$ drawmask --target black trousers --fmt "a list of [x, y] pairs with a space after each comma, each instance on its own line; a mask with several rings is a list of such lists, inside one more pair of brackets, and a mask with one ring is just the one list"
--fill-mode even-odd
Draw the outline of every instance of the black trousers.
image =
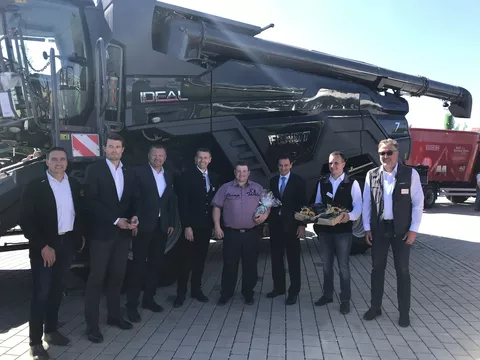
[[226, 228], [224, 232], [223, 249], [223, 267], [221, 283], [221, 296], [229, 298], [233, 296], [237, 282], [238, 270], [240, 259], [242, 260], [242, 295], [247, 298], [253, 296], [255, 287], [258, 279], [257, 266], [259, 233], [257, 229], [251, 229], [250, 231], [240, 232], [233, 229]]
[[70, 268], [73, 256], [73, 239], [70, 232], [60, 237], [60, 247], [55, 250], [56, 260], [52, 267], [46, 267], [40, 252], [31, 255], [30, 261], [33, 283], [29, 324], [30, 345], [41, 345], [43, 332], [49, 333], [57, 331], [58, 317], [58, 313], [62, 299], [66, 276]]
[[194, 294], [201, 290], [203, 273], [212, 233], [212, 228], [192, 228], [194, 237], [194, 241], [189, 241], [183, 237], [180, 239], [181, 243], [179, 247], [182, 260], [179, 264], [178, 270], [177, 289], [177, 296], [184, 297], [187, 291], [187, 284], [191, 272], [191, 293]]
[[159, 272], [162, 264], [168, 235], [161, 228], [160, 217], [153, 232], [143, 232], [139, 231], [138, 235], [132, 239], [133, 263], [133, 267], [131, 276], [129, 280], [127, 294], [127, 308], [136, 308], [139, 303], [139, 297], [143, 287], [144, 291], [143, 298], [143, 304], [150, 304], [154, 301], [154, 297], [158, 281]]
[[114, 238], [106, 240], [94, 239], [90, 242], [90, 272], [86, 287], [85, 302], [85, 314], [87, 327], [92, 328], [98, 327], [99, 321], [99, 306], [105, 280], [108, 271], [107, 298], [107, 304], [108, 316], [112, 318], [116, 318], [120, 317], [120, 296], [125, 274], [131, 238], [122, 234]]
[[269, 228], [270, 234], [271, 256], [272, 275], [274, 287], [278, 292], [286, 292], [286, 287], [284, 261], [285, 254], [287, 259], [290, 279], [290, 286], [288, 290], [289, 294], [294, 295], [298, 295], [301, 285], [301, 273], [300, 252], [301, 254], [300, 240], [296, 235], [297, 228], [287, 230], [273, 226]]
[[395, 267], [397, 280], [397, 288], [398, 308], [401, 314], [408, 314], [410, 308], [411, 286], [411, 279], [409, 271], [409, 258], [411, 245], [406, 244], [403, 240], [403, 236], [395, 235], [393, 229], [393, 224], [386, 222], [384, 225], [384, 231], [377, 233], [373, 233], [372, 254], [371, 292], [371, 307], [375, 309], [380, 309], [382, 304], [382, 300], [384, 292], [384, 287], [385, 271], [387, 262], [389, 247], [392, 246]]

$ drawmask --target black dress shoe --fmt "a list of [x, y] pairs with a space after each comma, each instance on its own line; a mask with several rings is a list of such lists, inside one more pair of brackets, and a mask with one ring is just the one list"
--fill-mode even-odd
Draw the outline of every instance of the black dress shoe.
[[107, 324], [111, 326], [115, 326], [123, 330], [128, 330], [133, 328], [133, 325], [129, 322], [123, 319], [122, 317], [114, 318], [107, 317]]
[[151, 310], [151, 311], [156, 313], [161, 312], [164, 310], [163, 307], [156, 303], [154, 302], [156, 301], [153, 301], [145, 303], [142, 304], [142, 308], [146, 309]]
[[247, 296], [249, 297], [245, 297], [245, 302], [243, 302], [247, 305], [252, 305], [254, 304], [254, 300], [253, 296]]
[[272, 292], [267, 293], [266, 297], [269, 298], [274, 298], [278, 296], [286, 294], [285, 293], [285, 291], [281, 292], [283, 291], [278, 291], [275, 289], [271, 291]]
[[217, 303], [217, 305], [223, 306], [224, 305], [230, 300], [230, 297], [229, 297], [222, 295], [219, 299]]
[[46, 360], [50, 358], [48, 352], [44, 349], [43, 345], [39, 344], [41, 345], [34, 345], [30, 347], [30, 355], [33, 359], [38, 360]]
[[323, 295], [320, 299], [315, 302], [315, 306], [322, 306], [327, 304], [328, 303], [332, 303], [333, 301], [333, 299], [328, 298], [324, 296]]
[[137, 309], [135, 308], [128, 308], [127, 306], [127, 316], [130, 321], [136, 323], [141, 321], [141, 318], [139, 313]]
[[382, 314], [381, 309], [377, 309], [371, 308], [364, 314], [363, 319], [369, 321], [370, 321], [374, 319]]
[[407, 313], [406, 315], [400, 314], [399, 322], [399, 326], [404, 327], [409, 327], [410, 325], [410, 321], [409, 316]]
[[207, 296], [205, 296], [201, 289], [197, 291], [191, 293], [191, 297], [194, 298], [199, 301], [205, 303], [209, 300]]
[[49, 333], [45, 333], [44, 338], [45, 342], [52, 345], [62, 346], [66, 346], [70, 344], [70, 340], [68, 338], [57, 331]]
[[173, 304], [174, 308], [178, 308], [182, 306], [184, 302], [185, 298], [183, 297], [177, 296], [175, 299]]
[[289, 294], [286, 300], [286, 305], [292, 305], [296, 303], [297, 301], [297, 295]]
[[93, 342], [94, 343], [100, 343], [104, 341], [103, 336], [98, 327], [93, 329], [91, 328], [87, 328], [86, 334], [89, 341]]
[[340, 307], [340, 313], [346, 315], [344, 314], [348, 314], [350, 311], [350, 303], [346, 301], [345, 302], [341, 302]]

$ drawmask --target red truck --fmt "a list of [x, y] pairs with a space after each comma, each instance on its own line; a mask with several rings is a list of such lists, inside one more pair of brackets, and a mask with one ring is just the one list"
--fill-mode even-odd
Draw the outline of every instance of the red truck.
[[476, 197], [476, 175], [480, 170], [480, 158], [479, 154], [480, 134], [479, 132], [415, 128], [411, 128], [410, 132], [412, 140], [411, 152], [406, 164], [421, 169], [421, 174], [427, 174], [422, 180], [425, 198], [425, 208], [430, 208], [434, 205], [438, 195], [445, 195], [452, 203], [463, 203], [470, 197]]

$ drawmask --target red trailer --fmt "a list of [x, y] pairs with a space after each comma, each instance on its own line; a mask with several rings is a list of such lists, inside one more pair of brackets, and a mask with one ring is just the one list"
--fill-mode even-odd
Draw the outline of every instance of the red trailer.
[[480, 133], [476, 132], [432, 129], [411, 128], [412, 147], [409, 159], [404, 163], [416, 167], [428, 167], [428, 173], [427, 180], [424, 185], [425, 201], [425, 208], [431, 208], [439, 194], [445, 195], [451, 201], [455, 203], [465, 202], [468, 198], [476, 196], [476, 175], [480, 170], [479, 146], [480, 142]]

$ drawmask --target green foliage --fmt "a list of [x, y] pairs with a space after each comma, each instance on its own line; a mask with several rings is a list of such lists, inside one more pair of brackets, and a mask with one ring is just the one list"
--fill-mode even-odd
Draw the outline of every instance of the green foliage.
[[453, 130], [455, 126], [455, 120], [452, 114], [446, 114], [445, 117], [444, 124], [444, 128], [447, 130]]

